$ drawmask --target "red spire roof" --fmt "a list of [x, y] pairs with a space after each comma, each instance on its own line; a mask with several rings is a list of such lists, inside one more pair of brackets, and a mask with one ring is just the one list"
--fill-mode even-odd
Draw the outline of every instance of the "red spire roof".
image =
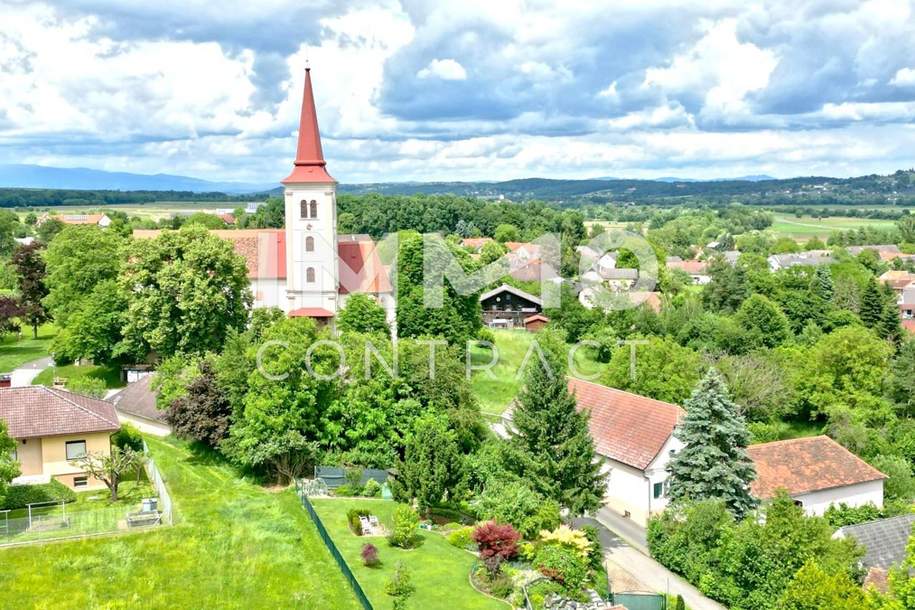
[[292, 173], [283, 180], [282, 184], [309, 182], [327, 183], [336, 181], [325, 171], [326, 162], [323, 155], [311, 81], [310, 68], [306, 68], [306, 72], [298, 137], [297, 152]]

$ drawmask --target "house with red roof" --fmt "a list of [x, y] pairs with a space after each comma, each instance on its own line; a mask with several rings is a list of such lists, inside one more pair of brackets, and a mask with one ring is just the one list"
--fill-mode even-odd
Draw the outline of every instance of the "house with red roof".
[[822, 435], [751, 445], [747, 451], [755, 466], [757, 477], [751, 484], [751, 494], [763, 501], [770, 500], [781, 490], [786, 491], [809, 515], [822, 515], [829, 506], [843, 503], [851, 507], [856, 507], [871, 504], [882, 509], [885, 475], [827, 436]]
[[[285, 227], [280, 229], [216, 230], [210, 232], [231, 242], [237, 253], [245, 258], [255, 307], [278, 307], [292, 317], [309, 317], [322, 322], [330, 321], [342, 307], [350, 294], [359, 293], [371, 295], [385, 309], [389, 325], [395, 318], [395, 299], [388, 266], [383, 263], [376, 243], [367, 235], [337, 235], [336, 180], [327, 172], [318, 125], [310, 69], [306, 69], [295, 160], [290, 174], [281, 181], [285, 203]], [[134, 238], [153, 238], [159, 231], [135, 230]]]
[[26, 386], [0, 389], [0, 418], [6, 423], [9, 436], [16, 441], [15, 457], [20, 464], [21, 475], [12, 481], [13, 485], [45, 483], [55, 479], [73, 489], [84, 490], [106, 487], [103, 483], [83, 471], [72, 461], [89, 453], [108, 455], [111, 449], [110, 436], [121, 427], [114, 407], [111, 403], [55, 388], [40, 386]]

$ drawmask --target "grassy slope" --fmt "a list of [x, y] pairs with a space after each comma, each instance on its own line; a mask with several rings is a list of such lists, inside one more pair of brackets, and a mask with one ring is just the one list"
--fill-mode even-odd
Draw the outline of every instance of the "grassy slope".
[[15, 335], [9, 334], [0, 337], [0, 372], [9, 372], [23, 364], [47, 356], [50, 344], [57, 331], [56, 327], [52, 324], [47, 324], [40, 327], [38, 339], [33, 339], [31, 328], [23, 328], [22, 333], [23, 339], [18, 341]]
[[84, 365], [86, 366], [70, 365], [49, 368], [39, 373], [33, 381], [33, 385], [42, 385], [51, 386], [55, 377], [67, 379], [72, 379], [78, 377], [88, 377], [100, 379], [105, 382], [108, 389], [122, 387], [126, 384], [120, 379], [120, 368], [116, 365], [102, 366]]
[[[470, 568], [475, 559], [474, 555], [449, 545], [441, 534], [422, 531], [423, 543], [417, 549], [405, 550], [389, 546], [383, 538], [357, 536], [351, 533], [346, 523], [346, 511], [353, 507], [369, 508], [389, 530], [392, 526], [392, 513], [396, 503], [388, 500], [370, 499], [315, 499], [313, 503], [325, 526], [376, 610], [390, 610], [392, 598], [385, 594], [384, 588], [397, 562], [402, 561], [409, 571], [416, 590], [407, 603], [409, 608], [446, 608], [454, 610], [507, 609], [508, 605], [480, 594], [470, 586], [468, 579]], [[373, 568], [363, 566], [360, 556], [361, 547], [369, 541], [379, 549], [380, 566]]]
[[[482, 412], [491, 418], [500, 415], [518, 393], [521, 383], [518, 372], [535, 335], [522, 330], [494, 330], [498, 352], [498, 362], [491, 370], [492, 376], [486, 371], [474, 371], [471, 382], [474, 392], [479, 400]], [[575, 353], [578, 371], [583, 374], [591, 374], [607, 366], [590, 359], [586, 349], [582, 348]], [[484, 366], [495, 356], [488, 350], [475, 346], [471, 350], [473, 366]], [[536, 358], [537, 354], [533, 352], [531, 357]]]
[[154, 532], [0, 550], [0, 607], [85, 608], [314, 608], [357, 608], [357, 603], [292, 490], [272, 494], [242, 478], [216, 457], [194, 455], [182, 444], [148, 438], [150, 448], [169, 485], [180, 516], [180, 524]]
[[791, 214], [776, 213], [771, 230], [779, 236], [806, 240], [813, 236], [817, 236], [823, 239], [829, 237], [831, 233], [835, 231], [855, 229], [863, 227], [870, 227], [882, 229], [892, 228], [896, 224], [892, 220], [869, 219], [846, 217], [833, 217], [820, 219], [808, 216], [798, 218]]

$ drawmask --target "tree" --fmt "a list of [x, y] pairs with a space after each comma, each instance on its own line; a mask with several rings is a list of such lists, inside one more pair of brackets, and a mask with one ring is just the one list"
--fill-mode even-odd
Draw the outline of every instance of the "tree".
[[477, 544], [481, 559], [490, 573], [491, 578], [499, 572], [502, 562], [515, 558], [518, 552], [517, 544], [520, 539], [520, 535], [511, 525], [492, 522], [487, 522], [477, 526], [473, 533], [473, 540]]
[[133, 472], [143, 464], [145, 457], [140, 453], [130, 448], [123, 448], [113, 445], [109, 454], [90, 452], [83, 456], [70, 461], [76, 466], [89, 475], [103, 482], [110, 491], [110, 499], [113, 503], [118, 500], [118, 488], [124, 476], [129, 473]]
[[33, 337], [37, 339], [39, 326], [51, 318], [41, 302], [48, 293], [44, 282], [46, 273], [46, 266], [41, 254], [45, 246], [38, 241], [27, 245], [20, 245], [13, 251], [12, 262], [18, 277], [19, 304], [22, 311], [21, 318], [33, 328]]
[[615, 350], [604, 378], [608, 385], [666, 402], [679, 403], [688, 397], [700, 377], [701, 360], [699, 354], [693, 350], [679, 345], [668, 337], [647, 337], [647, 344], [636, 344], [635, 349], [634, 366], [635, 374], [632, 375], [633, 358], [630, 345], [622, 345]]
[[735, 311], [750, 294], [746, 274], [742, 266], [729, 264], [722, 256], [716, 256], [711, 261], [708, 268], [710, 282], [703, 287], [702, 296], [704, 305], [714, 311], [730, 312]]
[[897, 222], [897, 227], [902, 238], [902, 241], [906, 243], [915, 243], [915, 215], [910, 213], [901, 216]]
[[462, 455], [454, 431], [449, 429], [447, 418], [443, 415], [428, 414], [414, 420], [412, 432], [407, 439], [403, 460], [398, 467], [398, 480], [407, 496], [416, 500], [421, 509], [427, 509], [454, 496], [455, 491], [462, 482], [464, 472]]
[[52, 347], [52, 352], [59, 361], [74, 361], [80, 358], [89, 358], [96, 362], [110, 362], [115, 358], [118, 347], [123, 338], [122, 332], [124, 312], [127, 306], [125, 296], [114, 279], [108, 279], [97, 283], [87, 296], [76, 303], [78, 308], [67, 317], [66, 324], [55, 338]]
[[347, 299], [345, 305], [336, 318], [336, 323], [339, 330], [343, 332], [376, 333], [388, 333], [389, 329], [387, 325], [385, 309], [367, 294], [351, 294]]
[[869, 328], [875, 328], [881, 321], [883, 317], [884, 307], [884, 298], [875, 279], [871, 277], [870, 281], [868, 281], [862, 294], [859, 315], [863, 323]]
[[200, 375], [188, 386], [186, 395], [175, 400], [169, 407], [166, 417], [178, 436], [200, 441], [214, 448], [227, 436], [231, 422], [232, 409], [227, 397], [218, 384], [214, 367], [210, 362], [203, 360], [199, 366]]
[[750, 493], [749, 486], [756, 476], [753, 463], [746, 451], [751, 437], [737, 406], [729, 398], [726, 386], [718, 372], [711, 368], [684, 405], [686, 415], [674, 434], [684, 445], [683, 449], [672, 458], [668, 468], [670, 475], [670, 496], [673, 501], [721, 500], [739, 518], [754, 508], [756, 503]]
[[896, 356], [892, 361], [890, 373], [887, 379], [887, 397], [894, 402], [897, 414], [904, 418], [915, 418], [915, 338], [909, 338], [900, 348]]
[[581, 514], [600, 506], [604, 492], [604, 483], [588, 427], [588, 416], [586, 412], [579, 413], [576, 408], [576, 400], [567, 388], [565, 354], [561, 338], [551, 331], [546, 331], [538, 335], [538, 342], [531, 344], [542, 350], [543, 360], [535, 354], [529, 360], [524, 375], [524, 385], [519, 394], [513, 416], [514, 433], [511, 442], [519, 457], [521, 476], [527, 480], [533, 489], [545, 497], [554, 500], [574, 514]]
[[815, 272], [812, 289], [824, 302], [831, 302], [834, 292], [834, 286], [831, 272], [828, 266], [818, 266]]
[[48, 218], [39, 225], [37, 229], [37, 237], [39, 241], [45, 244], [51, 244], [58, 234], [63, 231], [66, 226], [63, 222], [56, 218]]
[[878, 455], [869, 461], [874, 467], [887, 476], [884, 486], [885, 499], [889, 501], [900, 500], [907, 504], [915, 497], [915, 476], [913, 476], [912, 467], [905, 457], [891, 455]]
[[889, 593], [885, 598], [881, 599], [878, 607], [882, 610], [915, 610], [915, 536], [910, 536], [907, 546], [906, 558], [901, 564], [891, 569], [888, 579]]
[[498, 243], [512, 242], [516, 242], [520, 240], [520, 232], [518, 228], [511, 224], [500, 224], [494, 230], [493, 237]]
[[18, 300], [12, 297], [6, 296], [0, 296], [0, 334], [12, 332], [17, 332], [21, 329], [18, 320], [23, 312]]
[[15, 238], [17, 230], [20, 226], [18, 216], [15, 212], [8, 210], [0, 210], [0, 256], [6, 256], [10, 254], [16, 246]]
[[485, 243], [480, 250], [480, 261], [483, 265], [487, 265], [501, 258], [508, 250], [506, 246], [502, 243], [497, 241], [491, 241]]
[[284, 227], [285, 221], [285, 203], [283, 197], [269, 197], [264, 204], [260, 205], [254, 213], [247, 218], [246, 226], [252, 228], [280, 228]]
[[7, 487], [11, 480], [19, 475], [21, 471], [18, 461], [13, 458], [13, 454], [17, 448], [17, 442], [8, 435], [8, 428], [6, 422], [0, 418], [0, 506], [3, 506], [2, 501], [6, 493]]
[[206, 351], [220, 351], [231, 329], [243, 329], [248, 319], [247, 310], [252, 300], [244, 259], [234, 252], [232, 245], [196, 225], [177, 231], [166, 231], [154, 239], [134, 241], [119, 281], [127, 300], [121, 353], [143, 359], [151, 351], [163, 357], [178, 353], [202, 353]]
[[406, 601], [415, 591], [415, 585], [412, 584], [410, 573], [402, 561], [398, 561], [395, 565], [394, 571], [385, 586], [385, 593], [393, 598], [393, 610], [403, 610], [406, 606]]
[[393, 519], [393, 529], [391, 533], [388, 537], [388, 540], [391, 545], [403, 548], [412, 548], [416, 543], [416, 532], [420, 522], [419, 516], [410, 506], [403, 504], [398, 504], [394, 510]]
[[501, 481], [497, 479], [491, 479], [471, 504], [477, 517], [482, 520], [512, 524], [526, 539], [532, 539], [542, 530], [554, 530], [560, 523], [560, 506], [553, 500], [547, 500], [520, 481]]
[[742, 303], [736, 314], [736, 321], [749, 335], [749, 341], [756, 345], [771, 348], [782, 344], [790, 337], [790, 326], [787, 318], [777, 304], [761, 294], [754, 294]]
[[863, 590], [845, 573], [827, 573], [812, 558], [797, 572], [789, 585], [779, 599], [775, 607], [778, 610], [865, 610], [870, 606]]

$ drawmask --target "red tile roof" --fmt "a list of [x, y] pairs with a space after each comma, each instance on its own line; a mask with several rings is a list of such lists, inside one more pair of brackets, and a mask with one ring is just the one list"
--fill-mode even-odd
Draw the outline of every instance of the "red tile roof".
[[464, 238], [461, 243], [462, 247], [469, 248], [475, 250], [479, 250], [486, 244], [493, 241], [493, 239], [488, 237], [480, 237], [478, 238]]
[[540, 314], [534, 314], [524, 319], [522, 323], [527, 324], [536, 321], [549, 322], [549, 318], [547, 316]]
[[338, 236], [339, 280], [341, 294], [354, 293], [387, 293], [392, 291], [388, 272], [380, 260], [375, 242], [368, 237], [348, 236], [342, 235]]
[[326, 318], [333, 317], [334, 314], [328, 310], [323, 308], [305, 308], [303, 307], [290, 311], [288, 315], [290, 317]]
[[681, 261], [667, 262], [666, 264], [669, 269], [678, 269], [683, 271], [688, 274], [705, 274], [707, 271], [707, 263], [704, 261], [689, 260], [685, 261]]
[[309, 67], [306, 71], [297, 143], [297, 152], [292, 173], [283, 180], [283, 184], [308, 182], [331, 183], [336, 182], [325, 170], [326, 163], [323, 155]]
[[70, 434], [119, 430], [120, 425], [113, 405], [105, 401], [57, 389], [53, 389], [42, 386], [27, 386], [23, 387], [0, 389], [0, 418], [7, 423], [9, 435], [13, 438], [18, 439]]
[[659, 453], [673, 431], [684, 412], [679, 406], [586, 381], [569, 377], [568, 388], [576, 397], [579, 410], [586, 410], [590, 412], [589, 428], [597, 453], [641, 470], [645, 469]]
[[809, 437], [758, 444], [748, 447], [748, 452], [756, 467], [757, 477], [751, 485], [751, 491], [757, 498], [766, 499], [773, 498], [778, 489], [785, 489], [791, 496], [815, 491], [847, 486], [886, 478], [886, 476], [825, 435]]

